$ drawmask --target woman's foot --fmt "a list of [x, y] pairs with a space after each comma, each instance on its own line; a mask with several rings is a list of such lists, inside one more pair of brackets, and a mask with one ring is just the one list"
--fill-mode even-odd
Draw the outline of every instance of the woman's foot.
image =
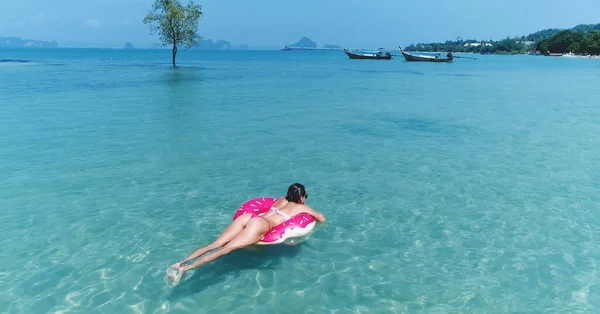
[[185, 274], [186, 270], [185, 271], [185, 266], [183, 266], [178, 269], [178, 272], [173, 279], [173, 286], [177, 285], [181, 279], [182, 279]]
[[179, 262], [170, 266], [167, 270], [167, 277], [169, 280], [173, 280], [177, 277], [180, 268], [185, 267], [185, 262]]
[[173, 281], [176, 276], [177, 276], [178, 270], [173, 268], [169, 267], [166, 272], [166, 279]]

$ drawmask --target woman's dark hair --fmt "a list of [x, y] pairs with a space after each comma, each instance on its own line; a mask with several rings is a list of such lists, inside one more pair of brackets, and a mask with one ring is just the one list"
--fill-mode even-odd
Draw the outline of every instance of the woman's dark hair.
[[301, 184], [299, 183], [295, 183], [289, 186], [286, 198], [289, 202], [299, 203], [301, 198], [303, 197], [307, 198], [308, 196], [306, 193], [305, 187]]

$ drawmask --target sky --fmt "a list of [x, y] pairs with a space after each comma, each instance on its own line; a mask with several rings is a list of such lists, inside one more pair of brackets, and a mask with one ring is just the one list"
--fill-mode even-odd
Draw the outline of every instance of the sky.
[[[311, 0], [295, 1], [273, 0], [199, 0], [194, 2], [202, 6], [204, 14], [199, 27], [200, 34], [206, 39], [230, 41], [234, 45], [246, 44], [253, 48], [280, 48], [282, 44], [293, 44], [303, 36], [309, 37], [319, 45], [334, 44], [350, 48], [396, 48], [399, 44], [406, 45], [413, 43], [452, 40], [457, 38], [472, 39], [499, 40], [509, 36], [526, 35], [545, 28], [569, 28], [579, 24], [600, 24], [600, 0], [581, 0], [575, 1], [553, 0], [447, 0], [412, 1], [392, 0]], [[13, 36], [29, 39], [56, 41], [62, 47], [88, 45], [122, 47], [127, 41], [141, 48], [159, 42], [157, 38], [149, 34], [148, 26], [141, 22], [155, 0], [0, 0], [0, 36]]]

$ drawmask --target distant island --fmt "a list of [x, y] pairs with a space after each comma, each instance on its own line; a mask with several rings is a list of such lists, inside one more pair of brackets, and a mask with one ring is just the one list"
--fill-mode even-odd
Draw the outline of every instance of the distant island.
[[547, 29], [536, 32], [526, 36], [511, 38], [507, 38], [499, 41], [489, 40], [477, 40], [473, 39], [463, 40], [459, 38], [455, 41], [447, 41], [443, 43], [424, 43], [412, 44], [404, 48], [405, 51], [457, 52], [489, 54], [544, 54], [548, 55], [553, 54], [562, 54], [570, 52], [575, 54], [596, 55], [600, 54], [600, 24], [582, 24], [569, 29]]
[[[47, 42], [49, 41], [23, 39], [16, 37], [0, 37], [0, 48], [60, 48], [56, 41]], [[197, 47], [193, 47], [192, 49], [207, 50], [215, 50], [248, 49], [248, 45], [244, 44], [237, 46], [233, 46], [229, 41], [221, 40], [214, 42], [210, 39], [206, 40], [202, 40]], [[108, 44], [97, 44], [75, 43], [67, 46], [74, 48], [78, 47], [91, 48], [106, 48], [111, 47], [115, 50], [115, 46]], [[142, 46], [142, 48], [157, 49], [167, 49], [170, 47], [164, 47], [160, 44], [154, 44], [150, 45]], [[126, 42], [123, 49], [138, 49], [130, 42]]]
[[198, 46], [193, 48], [193, 49], [212, 50], [230, 50], [232, 47], [230, 42], [229, 41], [221, 40], [214, 42], [210, 39], [206, 40], [202, 40], [198, 45]]
[[23, 39], [16, 37], [0, 37], [0, 48], [58, 48], [58, 43], [55, 41], [50, 41], [52, 42], [37, 40]]
[[317, 43], [311, 40], [310, 38], [306, 37], [302, 37], [299, 41], [291, 45], [290, 46], [290, 47], [299, 48], [317, 48]]
[[[248, 46], [246, 45], [233, 46], [230, 41], [223, 40], [219, 40], [214, 43], [212, 39], [207, 39], [199, 42], [197, 46], [190, 48], [193, 50], [221, 50], [244, 49], [248, 49]], [[170, 47], [165, 47], [162, 45], [157, 43], [151, 45], [149, 49], [170, 49]]]
[[284, 45], [283, 49], [281, 50], [338, 50], [342, 49], [339, 46], [335, 45], [327, 44], [322, 47], [323, 48], [318, 48], [318, 47], [317, 43], [311, 40], [310, 38], [306, 37], [302, 37], [299, 41], [293, 44], [289, 45]]

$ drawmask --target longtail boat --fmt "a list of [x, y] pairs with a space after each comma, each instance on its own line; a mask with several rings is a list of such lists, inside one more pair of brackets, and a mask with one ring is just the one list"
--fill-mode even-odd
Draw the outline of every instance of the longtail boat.
[[420, 55], [416, 55], [408, 53], [403, 50], [402, 46], [399, 46], [400, 50], [406, 61], [413, 61], [434, 62], [452, 62], [453, 58], [451, 54], [449, 54], [450, 56], [445, 58], [441, 58], [437, 56]]
[[350, 59], [362, 59], [383, 60], [390, 60], [392, 59], [392, 55], [388, 52], [384, 53], [380, 50], [376, 52], [372, 53], [366, 53], [368, 52], [360, 53], [355, 53], [351, 52], [345, 48], [344, 47], [344, 52], [347, 54]]

